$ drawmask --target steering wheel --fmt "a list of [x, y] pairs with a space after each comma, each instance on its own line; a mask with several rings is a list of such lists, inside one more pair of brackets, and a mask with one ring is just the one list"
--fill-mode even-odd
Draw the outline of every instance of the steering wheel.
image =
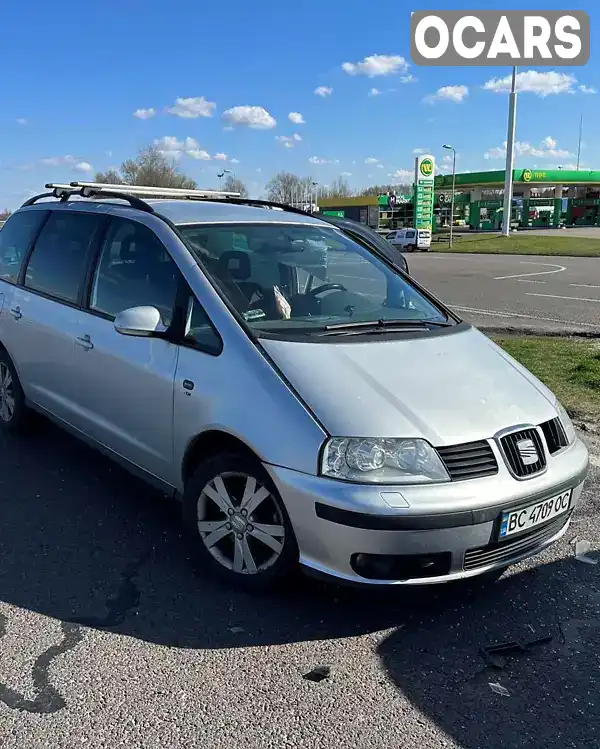
[[327, 291], [334, 290], [347, 291], [346, 287], [341, 284], [337, 283], [326, 283], [307, 292], [306, 296], [314, 297], [318, 295]]

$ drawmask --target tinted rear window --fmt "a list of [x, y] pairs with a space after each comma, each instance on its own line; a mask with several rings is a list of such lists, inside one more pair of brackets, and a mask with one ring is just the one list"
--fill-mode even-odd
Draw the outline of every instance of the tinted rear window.
[[75, 302], [86, 271], [89, 251], [102, 217], [96, 214], [86, 213], [69, 213], [56, 211], [52, 213], [36, 242], [26, 270], [25, 285], [30, 288], [70, 302]]
[[47, 216], [47, 211], [31, 210], [24, 210], [9, 217], [0, 231], [0, 278], [13, 283], [17, 281], [22, 264], [29, 247], [43, 220]]

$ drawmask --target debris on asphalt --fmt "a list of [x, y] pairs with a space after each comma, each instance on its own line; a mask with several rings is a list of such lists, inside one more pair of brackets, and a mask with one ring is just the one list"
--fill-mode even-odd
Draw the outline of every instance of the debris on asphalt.
[[497, 694], [506, 697], [510, 697], [510, 692], [506, 688], [499, 684], [493, 682], [489, 682], [489, 685], [492, 691]]
[[308, 680], [314, 682], [319, 682], [329, 677], [331, 672], [331, 667], [327, 665], [322, 665], [316, 667], [309, 672], [303, 675], [303, 679]]
[[588, 552], [592, 551], [592, 546], [590, 542], [586, 540], [576, 540], [575, 547], [575, 557], [577, 561], [587, 564], [594, 565], [598, 564], [598, 560], [588, 556]]
[[241, 627], [237, 626], [233, 626], [228, 628], [231, 633], [236, 634], [244, 633], [246, 631]]
[[502, 643], [495, 645], [486, 647], [484, 650], [489, 654], [505, 654], [524, 653], [528, 652], [531, 648], [548, 643], [552, 640], [552, 636], [547, 636], [524, 642], [517, 641]]
[[521, 641], [512, 641], [489, 646], [481, 649], [481, 654], [488, 666], [497, 670], [501, 670], [505, 667], [506, 663], [504, 656], [518, 654], [525, 654], [534, 648], [548, 643], [552, 641], [552, 636], [546, 636], [523, 642]]

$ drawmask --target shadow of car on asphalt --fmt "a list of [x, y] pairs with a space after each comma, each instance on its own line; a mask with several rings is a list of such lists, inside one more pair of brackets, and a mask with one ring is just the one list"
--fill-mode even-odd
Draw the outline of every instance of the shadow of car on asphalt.
[[[565, 559], [504, 578], [494, 585], [399, 589], [370, 593], [301, 580], [275, 596], [252, 596], [234, 591], [193, 572], [179, 527], [177, 505], [167, 502], [142, 483], [43, 419], [37, 431], [27, 438], [0, 437], [0, 601], [81, 627], [97, 628], [165, 646], [202, 649], [244, 647], [349, 637], [391, 629], [378, 646], [377, 652], [391, 680], [418, 709], [444, 729], [461, 747], [474, 748], [596, 746], [600, 737], [600, 702], [594, 694], [600, 654], [600, 581], [596, 590], [590, 582], [598, 569]], [[508, 655], [502, 669], [487, 667], [479, 649], [493, 643], [547, 636], [553, 640], [527, 653]], [[508, 689], [509, 697], [492, 692], [490, 681]]]

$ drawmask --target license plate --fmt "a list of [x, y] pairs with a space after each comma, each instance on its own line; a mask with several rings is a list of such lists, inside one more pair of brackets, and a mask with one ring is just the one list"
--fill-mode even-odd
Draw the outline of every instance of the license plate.
[[518, 510], [506, 511], [502, 513], [499, 537], [501, 539], [523, 532], [553, 519], [569, 510], [571, 502], [572, 490], [568, 490], [560, 494]]

